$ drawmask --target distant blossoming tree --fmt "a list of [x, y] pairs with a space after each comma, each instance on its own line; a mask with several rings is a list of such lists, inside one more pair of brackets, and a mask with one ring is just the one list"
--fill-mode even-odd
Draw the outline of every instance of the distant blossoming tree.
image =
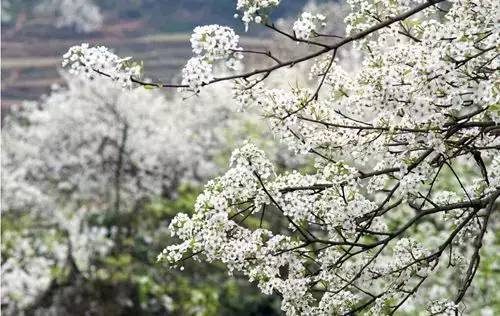
[[[237, 36], [229, 27], [214, 25], [196, 28], [191, 41], [195, 56], [187, 62], [181, 83], [145, 82], [136, 75], [129, 61], [110, 54], [105, 48], [73, 47], [63, 61], [74, 72], [83, 72], [92, 78], [103, 74], [127, 86], [176, 87], [189, 94], [196, 94], [219, 81], [233, 81], [234, 99], [244, 107], [257, 106], [268, 119], [276, 136], [298, 153], [307, 153], [316, 158], [314, 171], [303, 173], [294, 171], [278, 174], [270, 160], [255, 145], [248, 143], [233, 152], [230, 169], [224, 175], [209, 182], [196, 202], [194, 216], [179, 214], [170, 224], [171, 233], [180, 239], [178, 244], [168, 246], [158, 258], [178, 266], [188, 258], [225, 263], [229, 272], [242, 272], [266, 294], [277, 292], [282, 298], [282, 309], [289, 315], [340, 315], [364, 312], [371, 315], [390, 314], [409, 306], [416, 296], [427, 296], [426, 309], [431, 315], [468, 313], [463, 302], [474, 283], [474, 277], [480, 268], [483, 247], [499, 247], [488, 235], [488, 229], [497, 226], [500, 189], [500, 142], [498, 1], [484, 0], [428, 1], [350, 0], [351, 12], [346, 18], [346, 35], [323, 33], [321, 29], [329, 17], [314, 13], [302, 12], [290, 33], [275, 26], [270, 14], [280, 1], [256, 0], [238, 0], [237, 6], [247, 27], [254, 22], [310, 49], [300, 56], [288, 59], [275, 52], [248, 50], [239, 46]], [[266, 85], [267, 79], [299, 63], [309, 63], [313, 88], [293, 81], [287, 90]], [[224, 75], [217, 75], [218, 64], [231, 70], [248, 54], [260, 55], [270, 61], [270, 66]], [[339, 52], [352, 43], [364, 56], [356, 72], [345, 71], [337, 59]], [[442, 275], [447, 277], [446, 291], [424, 294], [422, 288], [437, 281]], [[246, 223], [250, 217], [263, 223], [270, 217], [283, 219], [277, 224], [254, 228]]]
[[48, 16], [54, 19], [54, 25], [59, 28], [64, 27], [73, 27], [77, 32], [86, 33], [98, 30], [102, 26], [103, 20], [100, 8], [93, 1], [83, 0], [42, 0], [35, 8], [35, 14]]
[[[140, 233], [139, 241], [152, 247], [152, 242], [165, 234], [166, 225], [160, 225], [160, 220], [152, 230], [142, 221], [140, 226], [134, 224], [135, 217], [147, 214], [146, 208], [160, 198], [175, 200], [181, 185], [198, 185], [219, 170], [216, 159], [226, 141], [224, 131], [235, 125], [252, 124], [251, 120], [240, 121], [230, 110], [231, 89], [227, 87], [206, 91], [199, 99], [183, 100], [182, 96], [166, 97], [157, 91], [142, 89], [124, 91], [108, 80], [100, 78], [92, 82], [64, 75], [67, 88], [58, 87], [39, 102], [27, 102], [11, 111], [3, 121], [2, 138], [2, 284], [2, 312], [8, 315], [18, 315], [22, 313], [46, 315], [50, 311], [56, 314], [65, 314], [57, 300], [69, 294], [59, 289], [78, 287], [78, 278], [85, 280], [87, 285], [103, 277], [103, 268], [113, 257], [112, 252], [123, 252], [123, 240], [131, 234]], [[160, 290], [152, 301], [155, 309], [165, 311], [171, 308], [171, 299]], [[60, 296], [51, 301], [57, 290]], [[84, 303], [92, 299], [83, 298]]]
[[[8, 24], [14, 21], [20, 12], [27, 13], [35, 18], [40, 17], [48, 18], [50, 24], [57, 28], [72, 27], [76, 32], [83, 33], [89, 33], [97, 30], [103, 25], [103, 17], [99, 6], [90, 0], [61, 0], [19, 1], [3, 0], [1, 3], [1, 12], [2, 24]], [[14, 28], [20, 27], [20, 24]], [[23, 19], [20, 19], [17, 23]]]

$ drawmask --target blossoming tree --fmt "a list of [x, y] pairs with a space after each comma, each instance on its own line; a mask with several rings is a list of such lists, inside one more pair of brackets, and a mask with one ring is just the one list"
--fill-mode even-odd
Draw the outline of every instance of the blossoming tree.
[[[52, 25], [57, 28], [72, 27], [77, 33], [89, 33], [97, 30], [102, 26], [103, 18], [99, 6], [91, 1], [81, 0], [53, 0], [31, 1], [16, 1], [4, 0], [1, 4], [2, 24], [7, 24], [13, 21], [21, 11], [29, 15], [29, 18], [45, 17], [50, 19]], [[15, 27], [20, 29], [22, 18], [18, 20], [20, 24]]]
[[[282, 297], [282, 309], [289, 315], [333, 315], [352, 314], [362, 311], [372, 315], [393, 314], [424, 293], [420, 290], [441, 275], [450, 275], [444, 296], [429, 297], [427, 308], [430, 314], [455, 314], [468, 311], [463, 303], [480, 267], [483, 245], [498, 246], [488, 235], [488, 229], [497, 225], [498, 198], [500, 194], [500, 122], [498, 64], [498, 2], [487, 0], [441, 0], [391, 1], [350, 0], [351, 12], [346, 18], [346, 35], [322, 33], [321, 28], [329, 16], [302, 12], [290, 31], [276, 27], [271, 16], [272, 9], [279, 5], [279, 0], [238, 0], [236, 5], [247, 28], [253, 22], [309, 49], [301, 56], [288, 59], [277, 52], [248, 50], [238, 44], [239, 37], [229, 27], [213, 25], [196, 28], [191, 40], [195, 56], [186, 63], [181, 83], [150, 82], [140, 78], [128, 59], [121, 59], [102, 47], [74, 46], [64, 57], [64, 64], [76, 73], [85, 73], [88, 77], [107, 76], [128, 88], [139, 86], [179, 89], [190, 95], [221, 81], [233, 81], [234, 100], [245, 107], [257, 106], [267, 118], [275, 135], [296, 152], [315, 156], [315, 170], [306, 174], [295, 171], [278, 174], [272, 163], [255, 145], [248, 143], [233, 152], [230, 169], [222, 176], [209, 182], [196, 202], [194, 216], [178, 214], [169, 227], [179, 239], [178, 244], [168, 246], [158, 257], [180, 267], [187, 258], [225, 263], [229, 272], [242, 272], [266, 294], [277, 293]], [[268, 78], [279, 74], [283, 69], [305, 63], [310, 64], [310, 79], [314, 84], [312, 89], [304, 83], [291, 82], [289, 89], [275, 88], [266, 84]], [[363, 59], [357, 71], [345, 71], [338, 61], [339, 52], [351, 43], [363, 53]], [[244, 56], [252, 54], [268, 59], [271, 65], [253, 70], [243, 69]], [[246, 224], [251, 217], [263, 222], [267, 218], [282, 218], [275, 225], [254, 227]], [[217, 64], [235, 72], [229, 75], [216, 74]]]
[[[182, 285], [190, 282], [189, 278], [174, 275], [154, 261], [168, 235], [166, 231], [168, 220], [173, 217], [170, 208], [192, 202], [199, 186], [220, 170], [219, 161], [229, 137], [237, 140], [241, 135], [245, 137], [244, 126], [257, 124], [255, 117], [243, 116], [230, 110], [231, 89], [226, 85], [205, 92], [197, 99], [183, 100], [181, 95], [165, 97], [161, 92], [142, 89], [124, 91], [105, 78], [89, 81], [63, 74], [67, 87], [57, 87], [38, 102], [27, 102], [11, 111], [3, 121], [2, 140], [2, 312], [8, 315], [31, 314], [37, 315], [79, 313], [84, 310], [101, 315], [108, 304], [117, 313], [151, 314], [180, 313], [196, 307], [201, 313], [215, 307], [201, 306], [204, 295], [198, 294], [198, 302], [190, 302], [192, 293], [201, 290], [195, 286], [182, 290]], [[263, 300], [254, 297], [247, 300], [263, 307]], [[213, 266], [203, 271], [220, 275]], [[218, 298], [210, 298], [214, 304], [219, 304]], [[170, 290], [174, 284], [178, 286], [175, 291]], [[210, 282], [201, 285], [209, 288]]]

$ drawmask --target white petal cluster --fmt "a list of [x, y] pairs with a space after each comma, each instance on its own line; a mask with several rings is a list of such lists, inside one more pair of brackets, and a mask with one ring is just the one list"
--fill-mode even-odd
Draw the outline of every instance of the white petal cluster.
[[307, 40], [315, 33], [320, 26], [324, 26], [326, 18], [323, 14], [318, 14], [314, 15], [308, 12], [303, 12], [299, 18], [294, 22], [293, 26], [293, 30], [295, 33], [295, 35], [298, 39]]
[[430, 314], [435, 315], [444, 315], [449, 316], [456, 315], [458, 308], [458, 307], [454, 302], [443, 300], [438, 300], [431, 302], [427, 308]]
[[[231, 169], [221, 177], [208, 183], [203, 194], [198, 197], [194, 214], [191, 218], [184, 214], [178, 214], [170, 226], [172, 233], [184, 241], [177, 245], [168, 246], [159, 257], [175, 264], [190, 253], [202, 252], [209, 261], [220, 260], [228, 266], [229, 271], [238, 270], [246, 274], [250, 280], [255, 280], [263, 292], [269, 294], [276, 290], [283, 295], [282, 309], [290, 314], [330, 315], [334, 311], [338, 312], [347, 311], [355, 301], [355, 295], [347, 291], [341, 291], [335, 295], [324, 295], [319, 307], [314, 307], [314, 300], [308, 290], [309, 284], [313, 283], [317, 278], [305, 276], [304, 259], [297, 253], [285, 251], [301, 245], [288, 236], [273, 233], [265, 229], [258, 229], [253, 232], [239, 225], [233, 217], [241, 212], [239, 206], [254, 201], [254, 206], [246, 209], [250, 214], [259, 212], [260, 207], [268, 208], [272, 204], [291, 220], [289, 228], [297, 233], [301, 228], [294, 223], [317, 220], [317, 217], [325, 217], [324, 228], [329, 230], [328, 237], [341, 239], [337, 230], [340, 225], [345, 234], [352, 234], [356, 219], [373, 210], [374, 206], [359, 193], [359, 186], [352, 180], [345, 190], [349, 204], [344, 205], [342, 194], [335, 190], [327, 190], [319, 196], [312, 195], [310, 191], [302, 191], [283, 193], [281, 189], [321, 182], [329, 183], [323, 175], [307, 176], [295, 173], [276, 176], [271, 163], [264, 157], [263, 152], [249, 143], [234, 151], [231, 160]], [[336, 165], [328, 172], [330, 180], [337, 176], [336, 181], [348, 180], [356, 170], [347, 166]], [[324, 256], [317, 261], [328, 265], [332, 257]], [[333, 252], [332, 256], [337, 256], [338, 252]], [[247, 258], [257, 258], [250, 262]]]
[[182, 85], [188, 85], [190, 90], [195, 92], [199, 92], [201, 87], [205, 84], [209, 83], [213, 78], [213, 68], [212, 63], [201, 57], [194, 57], [189, 59], [187, 63], [182, 70]]
[[182, 85], [186, 85], [189, 87], [181, 89], [181, 91], [186, 90], [198, 93], [202, 86], [210, 82], [213, 78], [214, 63], [220, 60], [226, 61], [223, 63], [227, 68], [232, 70], [240, 68], [240, 64], [239, 60], [243, 58], [242, 54], [237, 51], [242, 49], [238, 45], [239, 37], [230, 27], [217, 25], [212, 25], [200, 26], [195, 28], [191, 37], [191, 42], [193, 51], [196, 56], [192, 57], [187, 63], [182, 71]]
[[132, 85], [131, 77], [140, 75], [140, 67], [129, 64], [130, 58], [121, 58], [111, 52], [104, 46], [91, 47], [86, 43], [77, 46], [73, 46], [64, 54], [63, 59], [62, 66], [68, 69], [71, 74], [76, 74], [83, 75], [90, 79], [93, 79], [100, 75], [104, 75], [108, 76], [114, 81], [120, 84], [124, 87], [131, 87]]
[[[500, 171], [498, 125], [500, 96], [498, 85], [499, 52], [498, 0], [462, 0], [436, 4], [420, 0], [348, 0], [353, 12], [346, 17], [346, 43], [355, 38], [353, 46], [365, 55], [356, 72], [348, 72], [333, 46], [319, 44], [325, 49], [315, 54], [264, 70], [235, 82], [234, 97], [241, 105], [256, 104], [268, 120], [274, 135], [295, 152], [312, 156], [315, 164], [304, 170], [280, 172], [258, 147], [249, 143], [234, 151], [228, 171], [208, 183], [197, 201], [193, 215], [178, 214], [168, 228], [180, 241], [167, 247], [158, 257], [176, 265], [190, 255], [199, 260], [223, 262], [230, 273], [240, 272], [267, 294], [278, 292], [282, 298], [282, 310], [288, 315], [336, 315], [367, 307], [370, 315], [391, 314], [415, 301], [422, 311], [427, 304], [429, 313], [457, 314], [458, 304], [436, 299], [450, 296], [451, 288], [423, 292], [424, 300], [413, 296], [430, 279], [464, 275], [469, 263], [473, 268], [477, 245], [490, 240], [483, 229], [495, 205], [491, 202], [499, 196]], [[228, 27], [210, 25], [196, 29], [191, 40], [195, 55], [183, 70], [183, 85], [195, 93], [214, 79], [213, 70], [221, 60], [234, 67], [233, 54], [238, 51], [238, 36]], [[311, 58], [309, 83], [290, 82], [291, 88], [261, 83], [271, 72]], [[237, 9], [242, 11], [244, 24], [268, 22], [268, 12], [280, 1], [238, 0]], [[326, 17], [305, 12], [292, 26], [297, 39], [306, 42], [317, 33]], [[78, 48], [66, 57], [71, 68], [82, 69], [85, 61]], [[428, 5], [425, 10], [402, 19], [398, 17], [413, 8]], [[112, 64], [122, 64], [118, 57], [108, 57]], [[66, 191], [72, 184], [60, 183], [59, 188]], [[380, 24], [391, 17], [398, 22]], [[102, 63], [91, 58], [98, 70]], [[147, 163], [148, 157], [138, 154]], [[18, 186], [7, 186], [18, 191]]]
[[246, 26], [246, 30], [248, 30], [248, 26], [250, 22], [254, 21], [257, 23], [261, 23], [263, 15], [265, 17], [268, 12], [273, 8], [277, 7], [281, 0], [237, 0], [237, 10], [242, 11], [243, 13], [242, 20]]
[[114, 245], [114, 241], [109, 237], [112, 235], [112, 231], [103, 226], [91, 226], [87, 223], [86, 210], [80, 209], [75, 212], [71, 218], [64, 217], [59, 219], [61, 227], [64, 227], [68, 235], [68, 242], [71, 247], [71, 255], [74, 262], [80, 272], [88, 277], [92, 277], [92, 272], [96, 269], [92, 262], [97, 258], [103, 258], [107, 255]]
[[196, 54], [204, 57], [209, 61], [215, 61], [215, 60], [228, 58], [234, 51], [240, 49], [238, 46], [239, 38], [231, 28], [226, 26], [222, 26], [214, 24], [214, 25], [199, 26], [195, 28], [190, 39], [193, 51]]
[[240, 111], [245, 109], [259, 100], [260, 96], [264, 91], [263, 84], [256, 79], [252, 80], [238, 79], [234, 80], [233, 87], [232, 92], [233, 90], [233, 98], [239, 106]]

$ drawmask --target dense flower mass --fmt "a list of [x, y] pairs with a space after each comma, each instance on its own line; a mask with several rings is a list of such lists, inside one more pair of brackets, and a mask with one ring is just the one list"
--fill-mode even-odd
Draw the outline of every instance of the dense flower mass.
[[69, 49], [67, 53], [63, 57], [63, 61], [62, 66], [69, 69], [70, 74], [81, 74], [86, 76], [87, 78], [92, 79], [99, 75], [104, 75], [108, 76], [113, 80], [125, 87], [131, 87], [132, 85], [131, 77], [139, 75], [141, 70], [139, 66], [130, 63], [130, 58], [121, 58], [111, 52], [104, 46], [91, 47], [86, 43], [79, 46], [75, 46]]
[[[480, 262], [486, 247], [490, 253], [490, 260], [498, 259], [499, 244], [489, 232], [498, 228], [497, 212], [500, 193], [500, 140], [498, 68], [499, 64], [499, 30], [497, 24], [498, 1], [482, 0], [439, 1], [385, 1], [351, 0], [352, 12], [346, 17], [348, 37], [317, 33], [316, 26], [324, 17], [306, 13], [293, 25], [294, 35], [275, 28], [271, 22], [265, 24], [293, 41], [301, 40], [316, 49], [294, 59], [282, 60], [269, 52], [257, 52], [272, 59], [274, 65], [226, 78], [234, 81], [234, 99], [244, 107], [255, 106], [267, 118], [276, 137], [296, 152], [314, 158], [314, 166], [305, 170], [280, 171], [257, 146], [247, 143], [233, 153], [229, 171], [206, 184], [203, 194], [198, 197], [193, 216], [179, 213], [168, 228], [180, 243], [167, 246], [159, 257], [175, 266], [188, 258], [222, 262], [230, 272], [243, 273], [266, 294], [277, 292], [282, 298], [282, 310], [288, 315], [341, 315], [365, 312], [369, 315], [393, 314], [400, 310], [450, 314], [467, 313], [467, 308], [479, 309], [490, 306], [495, 299], [481, 297], [482, 285], [473, 283], [475, 277], [483, 277]], [[289, 82], [289, 88], [265, 83], [271, 73], [306, 61], [310, 63], [309, 82]], [[237, 8], [243, 11], [245, 23], [269, 18], [266, 11], [279, 1], [238, 1]], [[184, 75], [193, 79], [184, 83], [194, 90], [211, 82], [203, 57], [196, 57]], [[363, 53], [363, 59], [356, 71], [348, 71], [337, 58], [348, 43]], [[195, 52], [205, 52], [205, 46], [197, 43]], [[212, 56], [226, 56], [219, 51]], [[316, 42], [307, 40], [314, 34]]]
[[271, 9], [279, 5], [280, 0], [237, 0], [237, 10], [243, 11], [242, 21], [245, 23], [247, 29], [250, 22], [255, 21], [256, 23], [260, 23], [264, 15]]
[[297, 38], [305, 40], [309, 39], [311, 35], [315, 35], [314, 34], [317, 30], [319, 26], [324, 26], [326, 17], [321, 14], [314, 15], [308, 12], [304, 12], [297, 21], [295, 21], [293, 25], [293, 29]]
[[187, 89], [180, 89], [192, 91], [198, 93], [201, 86], [208, 84], [213, 78], [213, 63], [219, 60], [225, 60], [225, 64], [228, 69], [237, 69], [239, 61], [243, 56], [238, 51], [242, 49], [238, 46], [239, 37], [230, 27], [215, 25], [200, 26], [195, 28], [191, 37], [192, 49], [196, 56], [190, 59], [182, 70], [182, 85], [187, 87]]
[[192, 57], [187, 63], [182, 70], [182, 85], [187, 85], [191, 91], [199, 92], [201, 86], [210, 82], [213, 78], [213, 67], [211, 63], [202, 58], [198, 57]]
[[[256, 282], [264, 293], [278, 292], [283, 296], [282, 309], [289, 315], [322, 315], [343, 314], [367, 306], [373, 315], [389, 313], [404, 305], [426, 280], [449, 269], [440, 262], [448, 260], [465, 275], [457, 285], [460, 290], [471, 275], [466, 273], [474, 263], [475, 244], [465, 240], [480, 239], [494, 247], [482, 229], [488, 220], [478, 216], [476, 202], [490, 214], [500, 193], [497, 158], [500, 144], [496, 131], [498, 127], [498, 89], [493, 72], [498, 66], [497, 50], [498, 34], [492, 13], [499, 9], [493, 1], [456, 1], [442, 19], [436, 19], [441, 10], [431, 7], [399, 24], [393, 24], [360, 41], [357, 46], [366, 53], [362, 68], [354, 74], [346, 72], [332, 54], [316, 58], [309, 77], [319, 85], [313, 88], [267, 89], [260, 82], [238, 81], [235, 87], [235, 97], [243, 103], [253, 103], [262, 109], [276, 135], [296, 151], [317, 156], [316, 172], [309, 174], [294, 172], [276, 175], [270, 162], [251, 144], [236, 151], [231, 169], [223, 176], [209, 183], [197, 202], [195, 215], [191, 218], [181, 214], [171, 225], [171, 231], [181, 239], [181, 244], [167, 247], [161, 257], [174, 263], [190, 253], [209, 261], [220, 260], [230, 269], [240, 271]], [[388, 17], [406, 12], [419, 3], [351, 1], [354, 11], [348, 18], [348, 32], [352, 34], [373, 26]], [[408, 237], [410, 226], [424, 219], [441, 221], [440, 227], [430, 230], [442, 237], [441, 242]], [[305, 13], [293, 26], [297, 38], [308, 40], [324, 17]], [[427, 307], [431, 313], [451, 313], [462, 309], [459, 298], [433, 297], [434, 302]], [[265, 228], [266, 217], [282, 215], [287, 231]], [[452, 192], [442, 192], [444, 174], [455, 179]], [[456, 168], [476, 170], [475, 176], [464, 178], [456, 173]], [[253, 216], [261, 223], [255, 230], [242, 223]], [[449, 259], [439, 261], [445, 251], [450, 251]], [[259, 93], [248, 92], [255, 87]], [[460, 147], [466, 141], [467, 149]]]
[[239, 49], [238, 45], [239, 37], [231, 28], [225, 26], [213, 25], [208, 25], [204, 26], [199, 26], [195, 28], [191, 37], [191, 42], [193, 50], [195, 54], [204, 56], [208, 61], [212, 61], [229, 57], [234, 51]]

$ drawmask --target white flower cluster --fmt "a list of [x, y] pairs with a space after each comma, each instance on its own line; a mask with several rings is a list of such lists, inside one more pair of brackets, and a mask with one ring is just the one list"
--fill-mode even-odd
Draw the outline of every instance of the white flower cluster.
[[200, 87], [210, 82], [213, 78], [213, 70], [214, 62], [221, 60], [225, 60], [226, 67], [233, 70], [239, 68], [239, 60], [243, 58], [242, 54], [237, 51], [242, 49], [238, 46], [239, 38], [232, 29], [226, 26], [214, 25], [201, 26], [196, 27], [191, 37], [191, 41], [193, 52], [197, 55], [189, 60], [182, 71], [183, 78], [182, 85], [187, 85], [188, 89], [180, 89], [192, 91], [199, 93]]
[[308, 12], [303, 12], [299, 18], [294, 22], [293, 27], [293, 31], [295, 32], [295, 36], [299, 39], [303, 40], [307, 40], [313, 35], [317, 32], [318, 27], [327, 25], [325, 22], [326, 18], [323, 14], [318, 14], [314, 15]]
[[213, 67], [211, 63], [201, 57], [194, 57], [189, 59], [187, 63], [182, 70], [182, 84], [189, 86], [189, 89], [197, 93], [200, 91], [200, 87], [210, 82], [213, 78]]
[[[352, 181], [345, 189], [345, 197], [349, 201], [345, 207], [343, 194], [333, 189], [323, 192], [320, 197], [312, 195], [310, 191], [279, 193], [286, 188], [325, 181], [322, 175], [312, 176], [304, 176], [294, 173], [276, 177], [271, 164], [253, 144], [247, 144], [234, 152], [231, 161], [232, 168], [223, 176], [207, 185], [204, 193], [200, 195], [196, 204], [195, 213], [191, 219], [185, 214], [178, 214], [169, 227], [173, 233], [184, 241], [177, 245], [168, 246], [159, 257], [175, 264], [188, 253], [202, 251], [209, 261], [220, 260], [228, 266], [229, 271], [238, 270], [246, 274], [250, 280], [255, 280], [264, 293], [270, 294], [276, 290], [283, 295], [282, 309], [290, 314], [330, 315], [349, 311], [358, 298], [352, 292], [340, 290], [337, 294], [325, 294], [318, 306], [314, 306], [314, 299], [308, 291], [309, 285], [319, 280], [341, 288], [334, 279], [324, 280], [324, 273], [317, 277], [305, 276], [304, 260], [299, 254], [287, 250], [301, 245], [286, 235], [275, 234], [265, 229], [258, 229], [253, 232], [237, 224], [237, 219], [233, 219], [236, 215], [247, 216], [271, 205], [279, 209], [290, 221], [289, 228], [297, 233], [303, 230], [297, 223], [325, 218], [323, 224], [329, 231], [328, 236], [341, 240], [346, 235], [339, 235], [338, 230], [339, 224], [351, 223], [341, 229], [347, 234], [355, 230], [355, 220], [374, 209], [374, 205], [360, 195], [356, 184]], [[331, 176], [339, 176], [338, 180], [347, 179], [355, 170], [346, 166], [337, 165], [329, 169]], [[340, 253], [332, 249], [331, 253], [318, 258], [318, 263], [327, 266], [336, 258], [340, 258]], [[353, 273], [350, 268], [337, 273]], [[249, 202], [254, 200], [254, 207], [246, 207]], [[242, 204], [242, 211], [237, 206]], [[248, 261], [249, 257], [257, 260]]]
[[112, 80], [117, 82], [124, 87], [131, 87], [132, 85], [131, 77], [139, 75], [141, 70], [139, 66], [130, 64], [130, 57], [125, 58], [121, 58], [111, 52], [104, 46], [91, 47], [86, 43], [77, 46], [73, 46], [64, 54], [63, 59], [62, 66], [69, 69], [67, 70], [72, 74], [80, 74], [85, 75], [88, 79], [93, 79], [100, 75], [109, 76]]
[[242, 21], [246, 24], [246, 30], [248, 30], [248, 26], [250, 22], [254, 21], [257, 23], [261, 23], [263, 17], [265, 17], [269, 10], [278, 6], [281, 0], [237, 0], [237, 10], [243, 11]]
[[205, 26], [199, 26], [195, 28], [190, 39], [193, 51], [196, 54], [202, 56], [209, 61], [215, 61], [215, 60], [228, 58], [234, 51], [240, 49], [238, 46], [239, 37], [230, 27], [217, 25], [207, 25]]
[[247, 108], [252, 104], [256, 103], [259, 98], [259, 95], [264, 92], [263, 84], [256, 79], [252, 80], [238, 79], [239, 80], [234, 80], [233, 89], [232, 88], [233, 94], [233, 98], [239, 106], [240, 111]]
[[453, 302], [448, 301], [444, 300], [437, 300], [430, 303], [427, 309], [431, 315], [441, 315], [452, 316], [457, 314], [458, 310], [458, 306]]
[[[498, 149], [500, 138], [496, 135], [499, 97], [497, 80], [499, 32], [495, 24], [498, 3], [490, 0], [470, 0], [452, 3], [447, 14], [433, 6], [416, 15], [364, 37], [356, 44], [366, 56], [356, 73], [348, 73], [340, 62], [328, 54], [315, 59], [309, 75], [315, 86], [295, 84], [289, 89], [267, 86], [253, 78], [236, 82], [234, 98], [240, 103], [258, 105], [268, 119], [275, 135], [296, 152], [307, 153], [316, 158], [314, 169], [303, 172], [294, 171], [275, 174], [271, 164], [254, 145], [236, 151], [231, 168], [222, 176], [209, 183], [198, 199], [193, 216], [181, 215], [169, 229], [182, 240], [179, 244], [168, 246], [161, 257], [173, 263], [191, 253], [197, 253], [196, 258], [223, 262], [230, 271], [241, 271], [265, 293], [279, 292], [282, 297], [282, 308], [287, 315], [321, 315], [344, 314], [360, 306], [369, 308], [372, 315], [389, 313], [415, 299], [412, 295], [430, 275], [455, 273], [467, 265], [484, 221], [474, 208], [458, 204], [495, 198], [500, 189]], [[347, 18], [349, 35], [364, 30], [423, 3], [419, 1], [382, 1], [350, 0], [355, 11]], [[308, 40], [325, 18], [305, 12], [293, 26], [297, 39]], [[432, 310], [441, 312], [457, 310], [456, 304], [436, 303]], [[262, 13], [257, 9], [246, 11], [246, 22], [252, 21]], [[258, 1], [241, 1], [241, 9], [257, 6]], [[428, 302], [444, 295], [440, 293], [428, 293]], [[459, 168], [471, 171], [466, 177], [455, 170]], [[442, 264], [441, 256], [449, 256], [450, 265]], [[451, 294], [451, 287], [443, 290]]]

